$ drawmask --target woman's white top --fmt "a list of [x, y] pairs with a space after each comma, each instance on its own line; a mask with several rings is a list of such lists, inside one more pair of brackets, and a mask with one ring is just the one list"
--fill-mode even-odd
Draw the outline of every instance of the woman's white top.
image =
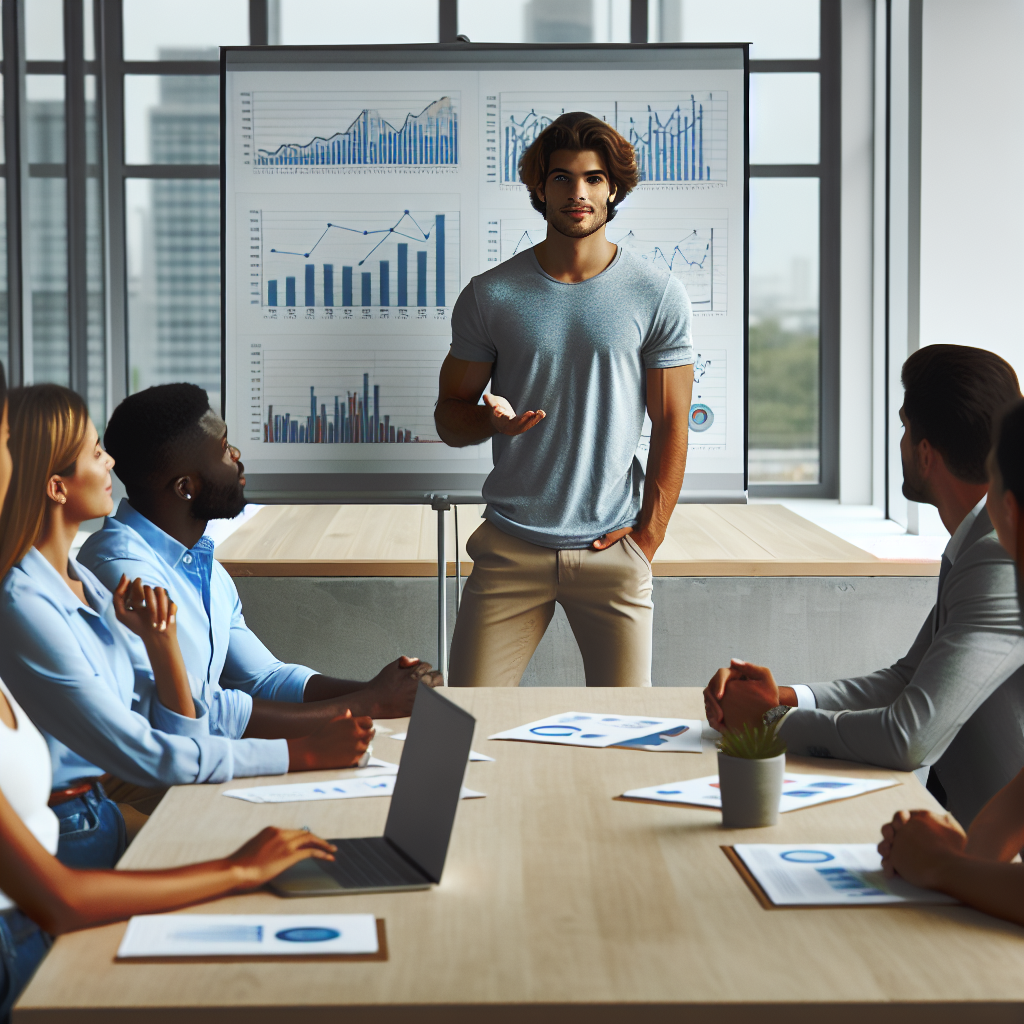
[[[48, 805], [52, 779], [52, 769], [50, 756], [46, 741], [13, 698], [1, 680], [0, 689], [11, 707], [18, 728], [12, 729], [0, 720], [0, 790], [18, 816], [48, 853], [56, 854], [59, 835], [59, 820]], [[0, 890], [0, 912], [11, 908], [15, 904]]]

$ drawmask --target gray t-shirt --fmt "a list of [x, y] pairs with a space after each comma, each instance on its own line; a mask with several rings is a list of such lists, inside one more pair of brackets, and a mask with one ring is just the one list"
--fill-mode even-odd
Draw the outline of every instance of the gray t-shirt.
[[520, 436], [495, 435], [492, 440], [494, 468], [484, 484], [485, 517], [505, 533], [550, 549], [583, 548], [607, 532], [637, 523], [644, 471], [635, 457], [646, 410], [646, 370], [692, 363], [691, 306], [682, 283], [620, 247], [615, 258], [603, 273], [580, 283], [560, 283], [542, 270], [531, 248], [472, 280], [457, 299], [452, 318], [452, 356], [463, 360], [493, 363], [491, 392], [508, 400], [516, 413], [543, 408], [547, 417]]

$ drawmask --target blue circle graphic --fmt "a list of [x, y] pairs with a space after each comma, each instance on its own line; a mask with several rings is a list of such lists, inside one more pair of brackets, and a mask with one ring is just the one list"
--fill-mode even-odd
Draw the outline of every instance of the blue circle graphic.
[[276, 933], [276, 938], [289, 942], [299, 942], [308, 943], [329, 941], [340, 937], [341, 933], [335, 929], [324, 927], [295, 927], [282, 930]]
[[790, 862], [807, 864], [822, 863], [835, 859], [833, 855], [825, 851], [817, 850], [790, 850], [780, 854], [781, 858]]
[[534, 734], [545, 737], [561, 737], [570, 736], [581, 731], [579, 727], [566, 725], [550, 725], [535, 727], [531, 729]]
[[689, 425], [691, 430], [699, 432], [705, 431], [711, 427], [714, 421], [714, 413], [710, 407], [702, 403], [695, 403], [690, 407], [689, 418]]

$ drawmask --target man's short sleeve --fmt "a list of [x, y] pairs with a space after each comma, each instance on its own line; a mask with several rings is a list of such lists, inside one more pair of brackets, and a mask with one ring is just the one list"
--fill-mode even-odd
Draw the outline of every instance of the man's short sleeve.
[[475, 362], [495, 363], [497, 351], [489, 337], [479, 310], [475, 289], [475, 281], [471, 280], [459, 296], [452, 313], [452, 336], [451, 353], [454, 358]]
[[692, 317], [690, 301], [684, 287], [676, 277], [670, 277], [647, 336], [643, 343], [641, 351], [645, 369], [661, 369], [693, 363], [691, 328]]

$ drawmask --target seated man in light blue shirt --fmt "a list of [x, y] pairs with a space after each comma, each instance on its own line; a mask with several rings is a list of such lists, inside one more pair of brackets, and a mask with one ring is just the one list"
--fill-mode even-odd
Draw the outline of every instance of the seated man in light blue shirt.
[[244, 508], [244, 470], [238, 450], [228, 443], [226, 424], [210, 407], [205, 390], [190, 384], [159, 385], [129, 397], [114, 411], [103, 438], [129, 496], [84, 545], [78, 559], [112, 590], [123, 574], [166, 589], [178, 605], [177, 633], [196, 699], [209, 709], [211, 734], [235, 738], [303, 736], [320, 721], [349, 709], [354, 716], [401, 717], [410, 715], [418, 681], [441, 683], [429, 664], [404, 657], [385, 666], [369, 684], [319, 675], [312, 668], [279, 662], [246, 625], [238, 593], [230, 576], [213, 557], [213, 542], [204, 535], [209, 519], [234, 518]]

